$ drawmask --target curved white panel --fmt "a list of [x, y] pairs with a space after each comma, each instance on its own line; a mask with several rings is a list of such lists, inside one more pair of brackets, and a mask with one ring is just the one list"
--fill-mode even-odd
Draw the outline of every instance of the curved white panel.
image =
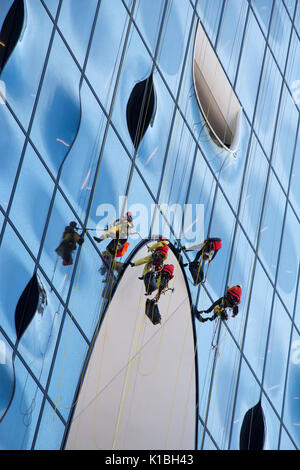
[[[65, 448], [72, 449], [195, 449], [196, 426], [196, 395], [194, 338], [189, 298], [184, 277], [175, 256], [171, 251], [167, 261], [175, 265], [175, 277], [168, 285], [175, 288], [174, 292], [169, 291], [159, 299], [159, 308], [162, 318], [161, 324], [154, 326], [145, 314], [145, 299], [143, 281], [139, 280], [143, 267], [127, 267], [109, 307], [94, 346], [78, 397]], [[144, 246], [133, 259], [138, 259], [148, 254]]]
[[193, 63], [193, 79], [195, 92], [198, 104], [209, 128], [213, 139], [222, 147], [232, 153], [236, 152], [239, 146], [240, 134], [241, 106], [213, 48], [210, 43], [200, 22], [198, 22], [197, 30], [195, 39]]

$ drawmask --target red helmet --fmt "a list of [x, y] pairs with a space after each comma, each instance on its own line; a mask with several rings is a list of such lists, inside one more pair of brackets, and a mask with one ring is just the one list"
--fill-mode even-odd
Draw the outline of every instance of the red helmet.
[[232, 287], [227, 289], [227, 293], [235, 299], [238, 304], [239, 304], [241, 300], [242, 290], [240, 285], [236, 285]]
[[220, 238], [213, 238], [212, 241], [212, 249], [217, 251], [218, 250], [222, 248], [222, 239]]
[[167, 272], [170, 276], [171, 279], [175, 276], [173, 275], [174, 271], [174, 265], [170, 264], [168, 264], [163, 267], [162, 271]]

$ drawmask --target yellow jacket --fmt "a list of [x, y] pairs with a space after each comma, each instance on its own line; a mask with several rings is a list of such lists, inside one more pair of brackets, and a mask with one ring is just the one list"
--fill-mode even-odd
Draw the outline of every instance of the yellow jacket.
[[157, 248], [162, 247], [165, 245], [169, 245], [169, 241], [165, 240], [161, 240], [161, 241], [155, 243], [150, 246], [149, 248], [152, 252], [156, 250]]
[[117, 224], [111, 227], [101, 235], [101, 239], [112, 238], [117, 238], [119, 235], [119, 238], [127, 238], [128, 237], [133, 226], [133, 225], [130, 221], [126, 221]]

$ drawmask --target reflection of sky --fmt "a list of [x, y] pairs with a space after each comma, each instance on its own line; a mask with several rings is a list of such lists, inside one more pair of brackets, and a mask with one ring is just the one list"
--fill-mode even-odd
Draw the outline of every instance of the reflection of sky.
[[[43, 316], [36, 315], [20, 343], [14, 365], [16, 381], [15, 398], [0, 428], [0, 448], [59, 448], [86, 353], [98, 319], [105, 285], [98, 271], [100, 260], [91, 239], [86, 238], [76, 272], [58, 263], [52, 293], [49, 286], [55, 263], [54, 251], [66, 222], [76, 218], [94, 228], [99, 219], [95, 212], [100, 203], [118, 204], [119, 197], [129, 188], [128, 204], [189, 203], [205, 204], [204, 233], [223, 238], [223, 248], [210, 267], [205, 289], [191, 288], [194, 302], [203, 309], [223, 294], [226, 284], [242, 283], [243, 293], [239, 316], [222, 330], [207, 424], [212, 440], [206, 435], [204, 448], [238, 448], [240, 426], [244, 415], [259, 399], [260, 389], [258, 382], [263, 378], [263, 401], [268, 431], [267, 446], [277, 449], [279, 437], [284, 449], [300, 444], [298, 372], [290, 357], [291, 338], [298, 339], [300, 319], [294, 304], [298, 292], [300, 192], [299, 139], [296, 147], [299, 112], [291, 96], [292, 83], [299, 78], [299, 32], [291, 28], [295, 2], [277, 1], [273, 12], [269, 0], [254, 0], [250, 9], [248, 0], [227, 0], [222, 9], [220, 1], [173, 0], [169, 2], [142, 0], [135, 2], [134, 25], [127, 36], [132, 1], [101, 0], [87, 0], [83, 10], [79, 0], [53, 0], [44, 3], [26, 0], [26, 22], [23, 34], [1, 76], [6, 83], [8, 107], [1, 106], [0, 230], [5, 210], [9, 209], [9, 219], [1, 236], [0, 295], [0, 333], [7, 344], [8, 358], [15, 343], [14, 308], [34, 269], [34, 258], [40, 259], [39, 273], [48, 293], [48, 304]], [[244, 112], [240, 150], [235, 157], [228, 156], [210, 140], [194, 97], [191, 71], [196, 15], [200, 17], [242, 104]], [[132, 173], [133, 146], [126, 125], [126, 104], [134, 85], [149, 76], [154, 56], [158, 65], [154, 70], [154, 85], [157, 98], [157, 108], [153, 126], [149, 127], [139, 148]], [[196, 325], [199, 359], [199, 414], [205, 417], [213, 356], [211, 346], [214, 324]], [[10, 361], [1, 371], [1, 382], [0, 411], [5, 408], [12, 385], [13, 368]], [[270, 49], [265, 50], [265, 39], [269, 29]], [[53, 21], [58, 11], [57, 29], [53, 37]], [[140, 241], [131, 239], [129, 251]], [[295, 329], [291, 330], [291, 319], [295, 313]], [[61, 300], [68, 302], [68, 310], [64, 311]], [[238, 344], [244, 349], [241, 363]], [[286, 83], [282, 84], [282, 74], [286, 69]], [[12, 1], [4, 0], [6, 12]], [[291, 372], [285, 377], [288, 363]], [[1, 8], [0, 22], [5, 18]], [[59, 175], [58, 190], [54, 185]]]

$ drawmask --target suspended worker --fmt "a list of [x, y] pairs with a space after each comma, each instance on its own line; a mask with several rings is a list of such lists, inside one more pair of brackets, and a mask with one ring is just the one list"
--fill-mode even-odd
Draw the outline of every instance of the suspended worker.
[[93, 237], [95, 241], [99, 243], [108, 238], [112, 238], [112, 241], [108, 245], [103, 253], [104, 256], [113, 257], [119, 257], [123, 255], [126, 251], [129, 245], [127, 241], [132, 229], [134, 226], [132, 222], [133, 217], [131, 212], [127, 212], [124, 216], [120, 218], [115, 220], [113, 224], [99, 237]]
[[144, 282], [146, 290], [145, 295], [151, 295], [154, 291], [158, 289], [157, 299], [160, 297], [161, 293], [165, 293], [168, 289], [168, 283], [174, 276], [174, 265], [168, 264], [162, 267], [160, 271], [151, 270], [145, 274], [144, 278]]
[[174, 275], [174, 265], [172, 264], [165, 264], [162, 269], [157, 276], [157, 284], [158, 288], [157, 299], [158, 300], [161, 294], [166, 292], [169, 289], [168, 284], [171, 279], [173, 279]]
[[71, 265], [73, 264], [72, 253], [76, 248], [76, 244], [81, 245], [84, 241], [84, 231], [80, 234], [76, 231], [78, 230], [77, 223], [73, 221], [71, 221], [68, 226], [66, 226], [64, 231], [60, 245], [56, 248], [56, 252], [63, 260], [62, 264], [65, 266]]
[[148, 249], [152, 253], [134, 262], [131, 262], [129, 265], [133, 267], [138, 266], [145, 264], [142, 275], [139, 279], [144, 279], [144, 277], [152, 268], [156, 271], [160, 271], [162, 269], [164, 261], [167, 259], [169, 247], [169, 241], [163, 237], [159, 235], [158, 241], [151, 245]]
[[199, 249], [193, 261], [189, 263], [184, 264], [184, 267], [188, 265], [194, 281], [195, 285], [203, 281], [204, 277], [203, 266], [205, 261], [208, 261], [210, 264], [220, 249], [222, 248], [222, 238], [208, 238], [200, 245], [193, 246], [189, 248], [182, 247], [183, 250], [188, 251], [194, 251], [195, 249]]
[[[228, 315], [226, 310], [227, 308], [231, 309], [233, 313], [232, 317], [235, 317], [238, 313], [238, 305], [240, 304], [242, 292], [242, 288], [241, 285], [236, 285], [230, 288], [228, 287], [225, 295], [212, 304], [207, 310], [203, 310], [199, 311], [195, 308], [195, 315], [200, 322], [206, 322], [207, 320], [214, 321], [218, 316], [223, 320], [228, 320]], [[214, 310], [214, 314], [210, 317], [204, 318], [200, 315], [204, 313], [209, 313]]]

